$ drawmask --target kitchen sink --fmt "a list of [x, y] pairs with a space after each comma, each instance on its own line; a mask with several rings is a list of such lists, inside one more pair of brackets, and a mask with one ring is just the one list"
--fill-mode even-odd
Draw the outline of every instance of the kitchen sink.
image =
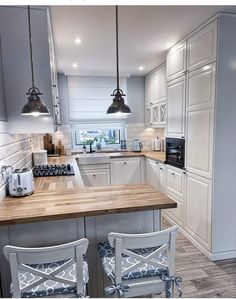
[[77, 161], [78, 165], [98, 164], [103, 164], [110, 163], [110, 156], [105, 153], [91, 153], [86, 154], [81, 154], [77, 155]]

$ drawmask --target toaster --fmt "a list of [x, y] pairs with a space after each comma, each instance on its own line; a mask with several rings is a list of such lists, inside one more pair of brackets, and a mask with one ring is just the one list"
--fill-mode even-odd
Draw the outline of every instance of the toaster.
[[34, 193], [34, 179], [32, 171], [26, 168], [22, 168], [24, 169], [17, 169], [10, 173], [9, 178], [9, 192], [10, 196], [14, 196], [14, 197], [30, 195], [30, 194]]

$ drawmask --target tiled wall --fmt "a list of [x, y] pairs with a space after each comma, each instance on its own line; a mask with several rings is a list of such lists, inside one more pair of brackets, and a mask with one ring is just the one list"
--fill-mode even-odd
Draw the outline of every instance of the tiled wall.
[[[164, 137], [165, 135], [165, 130], [161, 128], [162, 129], [152, 128], [146, 128], [144, 123], [133, 123], [127, 125], [127, 145], [128, 149], [132, 149], [132, 142], [134, 138], [138, 138], [142, 141], [144, 148], [142, 149], [147, 150], [151, 150], [151, 141], [153, 138], [160, 137]], [[54, 144], [57, 145], [58, 141], [60, 140], [62, 141], [62, 145], [64, 145], [66, 153], [69, 154], [71, 149], [71, 133], [69, 124], [64, 126], [61, 126], [57, 132], [53, 134], [52, 135]], [[41, 134], [39, 144], [41, 144], [41, 149], [43, 149], [43, 141], [42, 136]]]
[[165, 129], [161, 128], [146, 128], [145, 124], [141, 123], [133, 123], [127, 125], [127, 145], [128, 149], [131, 149], [133, 139], [137, 138], [140, 139], [143, 144], [143, 150], [151, 150], [151, 140], [154, 138], [159, 137], [163, 138], [165, 135]]
[[[32, 166], [32, 150], [38, 147], [38, 136], [34, 135], [16, 134], [18, 135], [9, 135], [7, 132], [7, 122], [0, 122], [0, 163], [4, 162], [8, 165], [13, 167], [13, 169], [26, 167], [31, 168]], [[0, 200], [5, 196], [6, 192], [6, 177], [4, 173], [0, 175]]]

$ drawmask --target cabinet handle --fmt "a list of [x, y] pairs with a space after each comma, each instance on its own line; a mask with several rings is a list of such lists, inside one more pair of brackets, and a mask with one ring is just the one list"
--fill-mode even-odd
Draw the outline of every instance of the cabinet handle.
[[185, 170], [183, 173], [184, 174], [186, 174]]
[[93, 177], [96, 177], [95, 173], [94, 175], [93, 173]]
[[125, 160], [124, 164], [126, 165], [127, 163]]
[[174, 175], [176, 174], [172, 172], [172, 175]]
[[54, 84], [51, 86], [55, 88], [57, 86]]
[[161, 168], [160, 166], [160, 170], [163, 170], [162, 166]]
[[182, 139], [184, 139], [184, 136], [181, 136]]
[[155, 163], [158, 164], [157, 160]]

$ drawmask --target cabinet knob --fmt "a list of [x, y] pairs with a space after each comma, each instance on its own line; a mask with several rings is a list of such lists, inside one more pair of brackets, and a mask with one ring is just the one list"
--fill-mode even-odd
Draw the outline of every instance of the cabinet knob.
[[185, 170], [183, 173], [184, 174], [186, 174]]
[[182, 139], [184, 139], [184, 136], [181, 136]]
[[96, 177], [95, 173], [94, 175], [93, 173], [93, 177]]
[[55, 88], [57, 86], [54, 84], [51, 86]]
[[160, 170], [163, 170], [162, 166], [161, 168], [160, 166]]
[[172, 175], [174, 175], [176, 174], [172, 172]]
[[126, 165], [127, 163], [125, 160], [124, 164]]
[[158, 164], [157, 160], [155, 163]]

